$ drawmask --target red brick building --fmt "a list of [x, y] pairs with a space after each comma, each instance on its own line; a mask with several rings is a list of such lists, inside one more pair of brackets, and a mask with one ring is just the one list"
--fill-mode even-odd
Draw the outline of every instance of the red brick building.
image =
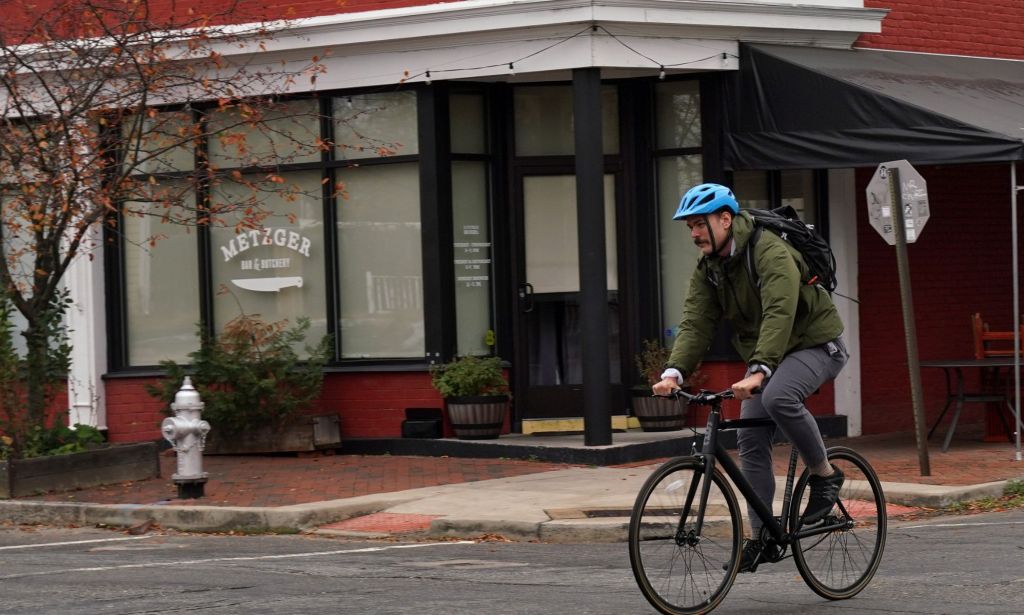
[[[357, 143], [368, 133], [405, 144], [392, 156], [361, 155], [353, 148], [285, 169], [297, 182], [345, 178], [352, 201], [309, 204], [308, 224], [292, 231], [311, 241], [309, 253], [290, 261], [305, 283], [268, 297], [243, 288], [258, 309], [277, 317], [311, 316], [316, 331], [335, 334], [336, 347], [325, 381], [320, 409], [341, 414], [344, 437], [396, 437], [407, 407], [442, 406], [426, 374], [429, 365], [457, 354], [496, 354], [508, 361], [514, 392], [512, 430], [541, 418], [585, 416], [585, 388], [597, 388], [589, 360], [607, 361], [612, 387], [600, 396], [601, 413], [628, 413], [627, 386], [638, 381], [631, 360], [645, 338], [669, 343], [695, 256], [683, 231], [668, 222], [683, 190], [704, 180], [728, 182], [748, 206], [791, 204], [828, 233], [840, 262], [840, 305], [854, 358], [838, 381], [809, 404], [821, 416], [839, 415], [849, 435], [909, 429], [913, 426], [895, 255], [869, 224], [864, 191], [878, 163], [906, 157], [927, 180], [932, 213], [926, 229], [909, 250], [921, 358], [966, 357], [971, 353], [970, 313], [981, 312], [995, 328], [1012, 327], [1010, 188], [1011, 137], [981, 163], [946, 158], [936, 165], [918, 140], [901, 156], [903, 133], [895, 132], [877, 156], [844, 157], [855, 144], [832, 136], [824, 162], [793, 166], [799, 158], [764, 146], [758, 164], [746, 164], [742, 118], [768, 109], [748, 108], [752, 84], [744, 80], [757, 54], [779, 54], [792, 72], [815, 72], [793, 58], [808, 50], [829, 58], [881, 58], [884, 50], [1005, 60], [978, 65], [977, 79], [993, 79], [1006, 99], [1022, 103], [1021, 79], [1001, 81], [1002, 72], [1024, 58], [1024, 5], [1010, 1], [817, 0], [813, 2], [614, 2], [472, 0], [446, 3], [309, 1], [289, 5], [286, 16], [296, 20], [265, 53], [268, 61], [332, 49], [314, 93], [291, 89], [297, 100], [319, 100], [344, 136]], [[71, 394], [77, 415], [106, 427], [112, 441], [158, 439], [162, 408], [144, 391], [160, 358], [182, 359], [193, 345], [193, 322], [224, 322], [227, 305], [199, 300], [201, 288], [186, 292], [187, 313], [172, 312], [166, 287], [236, 278], [230, 235], [179, 239], [144, 257], [121, 245], [91, 266], [94, 277], [79, 281], [80, 305], [87, 306], [75, 338], [77, 378], [92, 394]], [[827, 134], [822, 117], [846, 121], [820, 101], [844, 101], [853, 87], [884, 109], [889, 91], [878, 85], [854, 85], [819, 70], [817, 80], [803, 81], [806, 125]], [[727, 386], [740, 372], [725, 343], [716, 345], [706, 366], [714, 386]], [[933, 421], [945, 396], [942, 374], [924, 372], [925, 406]], [[603, 195], [580, 210], [605, 219], [603, 237], [577, 220], [577, 192]], [[885, 111], [887, 126], [914, 131], [905, 103]], [[603, 156], [577, 156], [580, 134], [599, 135]], [[589, 336], [584, 316], [607, 309], [608, 331]], [[578, 243], [603, 246], [606, 267], [579, 258]], [[941, 123], [973, 125], [976, 116], [949, 117], [929, 110]], [[601, 103], [574, 107], [574, 96], [587, 92]], [[972, 409], [964, 420], [980, 420], [980, 409]], [[949, 85], [932, 80], [937, 96]]]

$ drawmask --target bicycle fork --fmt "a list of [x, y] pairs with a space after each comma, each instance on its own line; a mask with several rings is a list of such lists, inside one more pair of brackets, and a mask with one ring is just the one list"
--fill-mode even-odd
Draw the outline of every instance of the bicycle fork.
[[701, 452], [695, 455], [700, 463], [700, 472], [691, 484], [685, 501], [677, 530], [677, 540], [684, 538], [684, 524], [689, 515], [698, 486], [700, 490], [697, 514], [694, 527], [689, 536], [696, 537], [701, 536], [712, 482], [715, 470], [715, 451], [717, 444], [718, 425], [720, 421], [721, 404], [717, 403], [712, 406], [709, 414]]

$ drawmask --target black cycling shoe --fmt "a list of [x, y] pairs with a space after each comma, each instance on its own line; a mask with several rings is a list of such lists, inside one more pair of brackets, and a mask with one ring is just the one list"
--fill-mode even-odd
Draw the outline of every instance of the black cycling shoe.
[[844, 474], [837, 468], [833, 467], [834, 473], [827, 477], [812, 475], [809, 480], [810, 492], [807, 505], [801, 518], [802, 524], [811, 524], [816, 523], [825, 517], [832, 509], [838, 499], [840, 491], [845, 479]]
[[[773, 544], [765, 544], [762, 540], [744, 539], [741, 552], [741, 559], [738, 573], [755, 572], [758, 566], [763, 563], [772, 563], [778, 559], [779, 554], [777, 545]], [[727, 569], [729, 565], [724, 565], [722, 569]]]

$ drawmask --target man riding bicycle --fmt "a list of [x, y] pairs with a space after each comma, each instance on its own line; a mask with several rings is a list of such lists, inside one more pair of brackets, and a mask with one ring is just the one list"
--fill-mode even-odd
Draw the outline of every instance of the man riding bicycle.
[[[682, 319], [662, 381], [653, 386], [654, 393], [664, 395], [679, 387], [686, 375], [692, 373], [710, 345], [720, 320], [725, 319], [734, 327], [733, 345], [748, 367], [745, 377], [731, 386], [736, 398], [742, 400], [741, 418], [770, 417], [797, 449], [811, 472], [809, 500], [800, 520], [807, 525], [825, 518], [835, 504], [845, 476], [827, 461], [826, 450], [816, 423], [803, 401], [826, 382], [835, 379], [849, 357], [842, 340], [843, 324], [826, 289], [804, 281], [809, 278], [807, 265], [798, 251], [772, 232], [762, 232], [753, 247], [752, 272], [748, 270], [747, 248], [755, 229], [751, 215], [741, 212], [731, 189], [711, 182], [692, 187], [683, 197], [673, 220], [685, 220], [693, 240], [703, 254], [690, 281]], [[772, 503], [775, 487], [771, 450], [774, 428], [757, 427], [738, 430], [738, 444], [742, 471], [763, 502]], [[740, 570], [747, 573], [762, 557], [760, 517], [750, 511], [753, 540], [745, 540]]]

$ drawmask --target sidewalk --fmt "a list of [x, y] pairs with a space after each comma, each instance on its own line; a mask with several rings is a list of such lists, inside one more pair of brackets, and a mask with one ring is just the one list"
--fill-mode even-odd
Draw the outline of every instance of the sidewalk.
[[[202, 531], [312, 531], [358, 537], [499, 535], [511, 539], [559, 542], [624, 540], [631, 503], [645, 478], [661, 459], [602, 467], [525, 460], [343, 454], [298, 456], [206, 456], [203, 469], [210, 474], [203, 499], [176, 500], [177, 489], [170, 479], [175, 469], [173, 452], [161, 455], [162, 478], [0, 502], [0, 520], [23, 523], [130, 526], [150, 521], [162, 527]], [[911, 512], [913, 507], [937, 508], [954, 502], [1001, 494], [1005, 481], [1024, 477], [1024, 463], [1016, 462], [1012, 444], [981, 442], [980, 432], [963, 428], [945, 454], [934, 441], [929, 448], [931, 477], [920, 477], [917, 446], [912, 433], [826, 440], [827, 446], [848, 445], [866, 456], [883, 480], [891, 515]], [[789, 446], [776, 447], [776, 473], [784, 476]], [[510, 436], [517, 443], [546, 444], [540, 436]]]

